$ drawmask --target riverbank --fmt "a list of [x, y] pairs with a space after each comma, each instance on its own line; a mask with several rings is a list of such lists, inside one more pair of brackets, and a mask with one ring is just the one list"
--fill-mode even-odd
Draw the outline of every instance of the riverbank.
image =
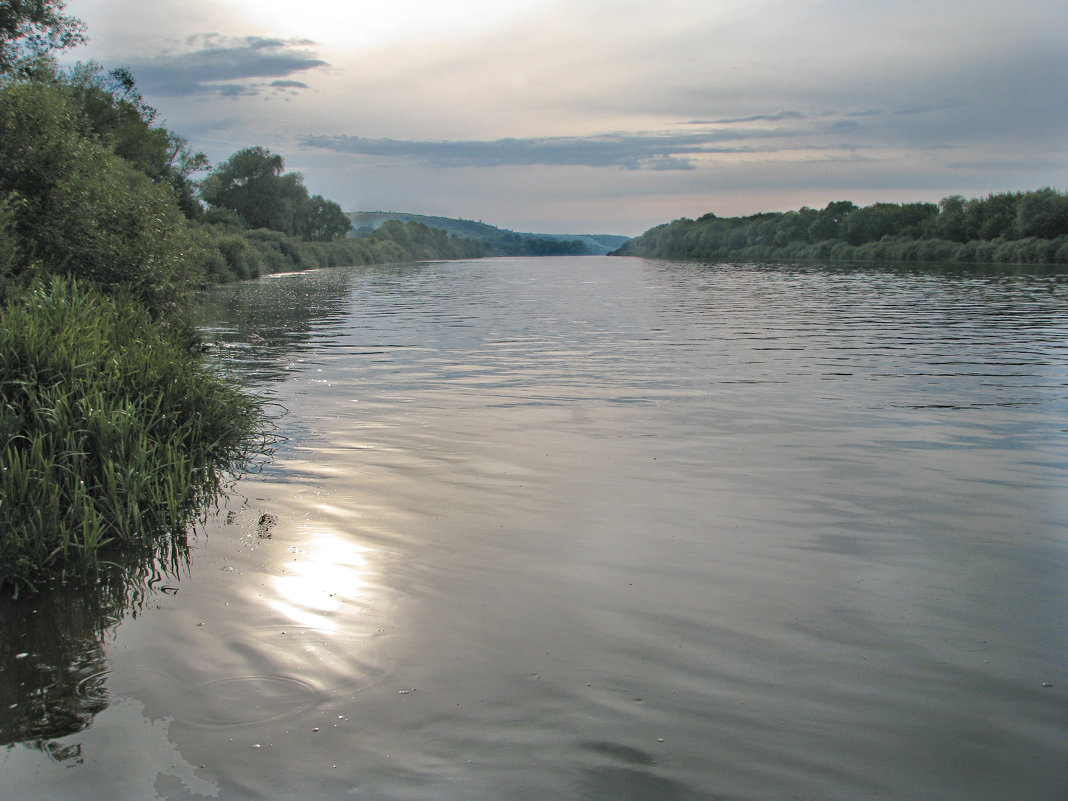
[[152, 320], [143, 307], [127, 298], [109, 298], [72, 280], [56, 278], [0, 310], [0, 465], [0, 589], [18, 594], [33, 589], [46, 574], [81, 580], [90, 579], [110, 551], [130, 547], [150, 556], [184, 542], [186, 528], [202, 506], [217, 498], [227, 476], [248, 466], [267, 447], [260, 399], [235, 387], [194, 352], [182, 346], [163, 323]]
[[209, 285], [254, 278], [262, 275], [325, 267], [356, 266], [443, 259], [478, 258], [486, 254], [478, 242], [458, 238], [416, 222], [389, 222], [366, 236], [337, 239], [329, 241], [308, 241], [267, 229], [248, 230], [229, 224], [191, 223], [191, 231], [195, 244], [194, 257], [202, 282]]

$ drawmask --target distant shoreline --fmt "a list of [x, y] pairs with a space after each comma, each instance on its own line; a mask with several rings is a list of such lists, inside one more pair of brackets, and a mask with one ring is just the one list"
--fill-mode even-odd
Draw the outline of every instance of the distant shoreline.
[[959, 196], [946, 197], [941, 203], [877, 204], [861, 208], [849, 201], [835, 201], [819, 211], [806, 207], [796, 211], [757, 214], [725, 219], [709, 213], [695, 220], [685, 218], [655, 227], [622, 245], [612, 254], [690, 260], [918, 262], [969, 264], [1068, 265], [1068, 195], [1050, 188], [1028, 192], [1006, 193], [969, 200]]

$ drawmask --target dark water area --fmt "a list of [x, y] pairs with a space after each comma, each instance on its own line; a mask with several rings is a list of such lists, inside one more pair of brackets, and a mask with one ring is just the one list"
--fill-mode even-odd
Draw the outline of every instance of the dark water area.
[[619, 257], [488, 260], [320, 271], [214, 288], [205, 295], [203, 325], [225, 369], [273, 399], [281, 445], [260, 474], [246, 476], [190, 536], [188, 554], [150, 570], [116, 572], [92, 595], [56, 592], [0, 606], [0, 799], [539, 799], [1068, 800], [1068, 275], [1027, 273], [682, 264]]

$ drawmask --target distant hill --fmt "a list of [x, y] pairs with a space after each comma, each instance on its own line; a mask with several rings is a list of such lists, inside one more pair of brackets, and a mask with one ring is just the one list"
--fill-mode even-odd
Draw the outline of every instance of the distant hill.
[[552, 255], [563, 254], [586, 255], [603, 255], [615, 250], [628, 241], [630, 237], [615, 235], [521, 233], [499, 228], [479, 221], [468, 220], [401, 212], [374, 211], [370, 212], [348, 212], [354, 226], [349, 236], [358, 236], [372, 232], [388, 221], [417, 222], [432, 228], [440, 229], [459, 238], [474, 240], [480, 242], [494, 255]]

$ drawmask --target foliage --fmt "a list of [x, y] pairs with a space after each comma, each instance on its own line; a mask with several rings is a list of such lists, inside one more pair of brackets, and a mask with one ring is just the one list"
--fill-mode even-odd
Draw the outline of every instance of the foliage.
[[369, 236], [390, 221], [417, 222], [430, 228], [444, 230], [451, 236], [480, 243], [482, 256], [508, 256], [531, 255], [537, 256], [603, 254], [625, 242], [627, 237], [583, 235], [561, 235], [518, 233], [477, 221], [399, 212], [354, 212], [349, 214], [356, 229], [351, 236]]
[[309, 240], [328, 241], [345, 235], [351, 224], [338, 205], [318, 195], [310, 197], [299, 173], [284, 173], [284, 159], [259, 145], [238, 151], [212, 171], [200, 185], [201, 198], [213, 209], [229, 209], [241, 217], [250, 228], [263, 228]]
[[8, 274], [13, 270], [18, 256], [17, 246], [17, 238], [14, 232], [15, 218], [15, 210], [18, 204], [18, 198], [12, 195], [4, 197], [0, 195], [0, 276]]
[[700, 259], [786, 259], [930, 261], [1048, 264], [1068, 263], [1068, 195], [1046, 187], [1037, 191], [999, 194], [969, 201], [958, 195], [945, 198], [938, 205], [927, 203], [878, 203], [861, 208], [849, 201], [837, 201], [818, 211], [805, 207], [795, 211], [725, 219], [709, 213], [695, 220], [683, 219], [656, 227], [621, 247], [616, 253], [661, 258]]
[[148, 547], [161, 535], [181, 537], [200, 504], [215, 497], [227, 472], [243, 468], [260, 449], [260, 402], [224, 381], [200, 357], [181, 345], [130, 296], [105, 297], [69, 278], [56, 278], [34, 287], [24, 298], [8, 302], [0, 312], [0, 491], [0, 586], [30, 587], [45, 570], [85, 578], [98, 568], [110, 545], [133, 544]]
[[78, 64], [63, 79], [91, 134], [103, 140], [113, 152], [144, 173], [155, 183], [169, 186], [184, 214], [190, 218], [198, 218], [204, 211], [197, 198], [191, 176], [207, 167], [205, 154], [191, 151], [186, 140], [158, 123], [158, 112], [146, 103], [138, 91], [134, 79], [127, 69], [114, 69], [105, 73], [98, 64]]
[[158, 316], [176, 313], [187, 290], [194, 284], [185, 248], [186, 222], [169, 187], [154, 182], [142, 171], [112, 151], [102, 138], [86, 134], [80, 109], [66, 85], [59, 82], [23, 81], [0, 86], [0, 202], [9, 211], [8, 235], [14, 247], [0, 279], [19, 280], [25, 285], [35, 273], [69, 274], [108, 292], [128, 288]]
[[66, 4], [60, 0], [3, 0], [0, 4], [0, 76], [11, 74], [24, 74], [33, 72], [41, 60], [53, 52], [67, 49], [84, 42], [84, 26], [78, 19], [62, 14]]
[[306, 240], [313, 241], [330, 241], [344, 236], [351, 227], [351, 222], [337, 203], [325, 199], [320, 195], [311, 196], [304, 206], [304, 218], [302, 222], [303, 235]]
[[[426, 227], [418, 223], [390, 223], [366, 237], [318, 241], [302, 240], [268, 229], [245, 230], [233, 225], [230, 219], [222, 219], [212, 224], [199, 225], [194, 228], [195, 243], [191, 251], [200, 264], [204, 279], [207, 283], [223, 283], [272, 273], [296, 271], [313, 268], [439, 259], [476, 258], [484, 255], [479, 243], [450, 236], [443, 231]], [[208, 210], [205, 220], [213, 218], [214, 210]]]

